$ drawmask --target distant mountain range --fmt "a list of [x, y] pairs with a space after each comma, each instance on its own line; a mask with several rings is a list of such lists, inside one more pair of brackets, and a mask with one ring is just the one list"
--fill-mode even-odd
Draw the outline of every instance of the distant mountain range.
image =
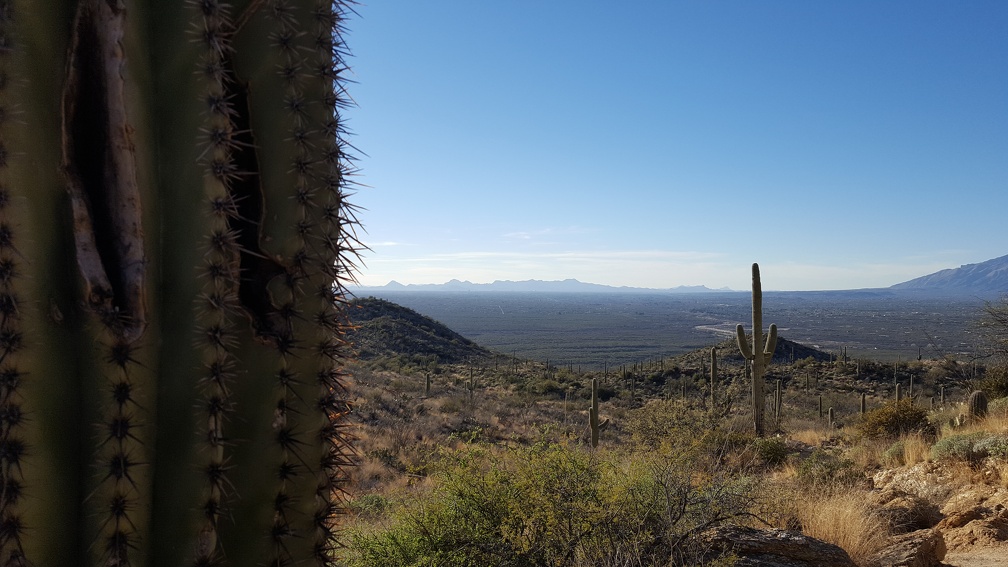
[[646, 292], [693, 293], [719, 291], [732, 291], [728, 288], [712, 289], [703, 286], [682, 286], [664, 289], [641, 288], [622, 286], [611, 286], [581, 282], [575, 279], [568, 279], [560, 281], [528, 280], [518, 281], [498, 280], [491, 283], [481, 284], [453, 279], [443, 284], [410, 284], [406, 285], [393, 281], [383, 286], [359, 288], [363, 290], [405, 291], [512, 292], [619, 292], [623, 293]]
[[[652, 293], [698, 293], [734, 291], [728, 288], [711, 289], [705, 286], [682, 286], [661, 289], [603, 285], [581, 282], [575, 279], [556, 281], [530, 280], [519, 281], [501, 280], [485, 284], [481, 284], [453, 279], [443, 284], [403, 284], [393, 281], [383, 286], [361, 287], [353, 291], [360, 292], [401, 292], [424, 291], [459, 292], [589, 292]], [[969, 294], [987, 296], [1008, 293], [1008, 255], [979, 263], [963, 265], [958, 268], [946, 269], [882, 289], [896, 291], [907, 291], [938, 294]]]
[[978, 263], [963, 265], [957, 268], [943, 270], [891, 286], [889, 289], [896, 290], [959, 293], [969, 293], [985, 295], [995, 293], [1008, 293], [1008, 255]]

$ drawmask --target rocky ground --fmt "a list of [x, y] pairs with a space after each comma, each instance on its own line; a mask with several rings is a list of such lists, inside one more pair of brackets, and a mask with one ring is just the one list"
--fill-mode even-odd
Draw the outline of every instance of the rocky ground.
[[934, 565], [990, 567], [1008, 565], [1008, 478], [1003, 478], [1008, 468], [992, 464], [976, 466], [973, 470], [965, 465], [952, 466], [931, 462], [880, 472], [874, 478], [878, 502], [900, 531], [910, 534], [929, 532], [940, 534], [946, 552], [943, 557], [933, 557], [934, 562], [919, 562], [912, 565]]
[[[951, 465], [927, 462], [906, 467], [881, 471], [874, 476], [871, 503], [889, 525], [892, 536], [888, 544], [860, 567], [1008, 567], [1008, 465], [992, 463], [970, 467], [964, 464]], [[705, 534], [706, 543], [716, 552], [731, 550], [740, 558], [737, 565], [741, 567], [856, 567], [845, 552], [836, 546], [810, 538], [799, 533], [773, 529], [764, 530], [723, 525]]]

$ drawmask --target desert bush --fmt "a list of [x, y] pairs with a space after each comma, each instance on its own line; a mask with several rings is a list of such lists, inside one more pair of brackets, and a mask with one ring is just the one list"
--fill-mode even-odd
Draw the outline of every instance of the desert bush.
[[1008, 396], [991, 400], [988, 405], [988, 414], [991, 416], [1008, 417]]
[[784, 438], [780, 437], [756, 438], [754, 445], [755, 452], [763, 463], [771, 467], [776, 467], [782, 465], [787, 461], [790, 450]]
[[653, 447], [668, 442], [675, 444], [688, 444], [696, 442], [714, 431], [717, 425], [717, 418], [711, 416], [710, 413], [681, 399], [673, 400], [653, 400], [641, 407], [631, 411], [627, 417], [627, 429], [636, 443]]
[[987, 395], [989, 399], [1008, 397], [1008, 365], [997, 365], [988, 367], [982, 376], [974, 382], [975, 389], [984, 391]]
[[931, 451], [932, 455], [936, 460], [959, 461], [970, 463], [977, 463], [988, 457], [992, 457], [1000, 459], [1008, 459], [1008, 435], [982, 432], [974, 432], [951, 435], [943, 438], [934, 444]]
[[687, 454], [668, 450], [630, 456], [592, 452], [564, 445], [539, 444], [502, 453], [468, 448], [443, 458], [444, 468], [430, 479], [432, 487], [389, 515], [383, 526], [361, 527], [351, 532], [344, 559], [349, 566], [470, 566], [474, 565], [557, 566], [628, 564], [646, 566], [694, 564], [701, 550], [690, 549], [693, 534], [746, 510], [751, 486], [708, 470], [699, 475]]
[[852, 460], [844, 457], [831, 449], [816, 448], [809, 457], [800, 463], [798, 467], [798, 480], [807, 485], [813, 485], [854, 484], [864, 479], [863, 474], [855, 465]]
[[882, 463], [889, 467], [896, 467], [905, 465], [904, 454], [904, 440], [902, 437], [898, 439], [883, 452], [882, 459]]
[[922, 407], [911, 404], [909, 400], [904, 399], [897, 402], [890, 402], [868, 412], [863, 415], [857, 426], [859, 432], [862, 436], [872, 439], [886, 438], [893, 439], [903, 435], [916, 433], [926, 438], [933, 438], [937, 435], [935, 429], [928, 419], [928, 412]]
[[348, 505], [350, 511], [356, 515], [371, 518], [379, 517], [388, 511], [391, 507], [391, 502], [387, 497], [376, 493], [369, 493], [354, 498]]
[[914, 464], [925, 460], [929, 452], [929, 445], [927, 441], [919, 435], [915, 434], [902, 436], [890, 445], [882, 454], [882, 463], [889, 467], [894, 467]]

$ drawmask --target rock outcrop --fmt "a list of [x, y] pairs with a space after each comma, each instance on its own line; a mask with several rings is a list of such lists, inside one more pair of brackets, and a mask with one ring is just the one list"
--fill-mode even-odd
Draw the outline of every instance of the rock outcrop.
[[947, 551], [944, 539], [941, 532], [936, 529], [922, 529], [893, 537], [887, 546], [866, 563], [866, 567], [937, 567], [945, 557]]
[[839, 547], [796, 532], [774, 529], [762, 530], [748, 527], [727, 525], [717, 527], [707, 531], [701, 536], [704, 543], [716, 553], [732, 553], [738, 557], [736, 567], [855, 567], [855, 564], [844, 550]]

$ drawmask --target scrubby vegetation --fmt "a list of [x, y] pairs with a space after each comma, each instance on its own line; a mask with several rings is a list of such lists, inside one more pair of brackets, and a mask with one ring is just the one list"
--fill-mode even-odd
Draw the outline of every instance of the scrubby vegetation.
[[[722, 359], [712, 393], [706, 364], [709, 348], [676, 358], [642, 363], [632, 368], [584, 371], [499, 355], [454, 359], [444, 353], [383, 354], [362, 361], [354, 370], [360, 461], [353, 479], [355, 496], [341, 559], [348, 565], [430, 566], [506, 565], [595, 566], [731, 564], [732, 558], [710, 555], [698, 536], [708, 528], [725, 522], [792, 529], [841, 546], [858, 562], [865, 562], [900, 528], [871, 503], [872, 475], [884, 467], [902, 467], [929, 461], [963, 467], [965, 471], [1008, 469], [1008, 399], [991, 397], [985, 419], [965, 419], [967, 397], [975, 385], [950, 377], [948, 359], [902, 362], [897, 379], [913, 395], [895, 401], [892, 365], [826, 356], [776, 360], [767, 373], [767, 435], [758, 439], [752, 432], [752, 414], [741, 360]], [[600, 381], [602, 439], [597, 449], [589, 447], [587, 428], [591, 377]], [[412, 322], [430, 336], [446, 336], [423, 321]], [[780, 408], [773, 392], [781, 381]], [[866, 413], [860, 414], [862, 393], [866, 399]]]

